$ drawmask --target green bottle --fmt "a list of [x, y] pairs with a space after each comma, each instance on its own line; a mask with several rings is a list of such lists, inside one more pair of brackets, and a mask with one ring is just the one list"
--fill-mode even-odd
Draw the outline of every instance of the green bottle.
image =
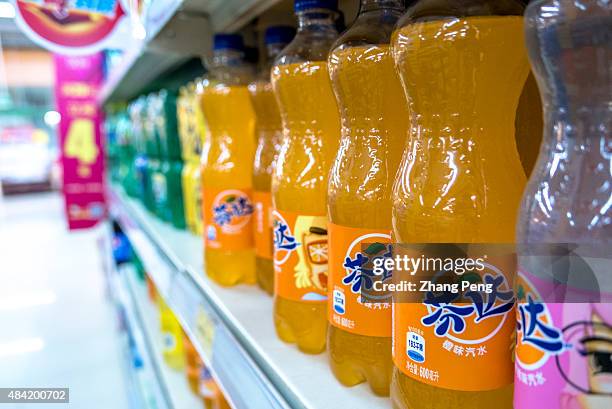
[[162, 219], [162, 210], [163, 204], [167, 195], [165, 177], [161, 171], [160, 151], [158, 138], [154, 124], [156, 113], [157, 98], [155, 94], [150, 94], [145, 98], [141, 114], [143, 136], [145, 141], [147, 160], [147, 170], [145, 174], [145, 188], [144, 204], [147, 209]]
[[160, 141], [161, 166], [162, 172], [165, 176], [166, 188], [166, 194], [162, 217], [165, 220], [171, 223], [175, 228], [186, 229], [186, 222], [184, 214], [182, 182], [182, 175], [183, 163], [181, 155], [181, 146], [178, 132], [176, 104], [177, 102], [177, 93], [163, 89], [159, 92], [157, 102], [157, 114], [155, 123], [156, 133]]

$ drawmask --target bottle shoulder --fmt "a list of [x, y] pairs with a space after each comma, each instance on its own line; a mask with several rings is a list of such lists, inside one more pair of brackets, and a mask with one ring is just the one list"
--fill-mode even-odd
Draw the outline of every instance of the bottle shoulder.
[[398, 9], [377, 9], [360, 14], [357, 19], [335, 42], [332, 47], [334, 51], [351, 47], [381, 44], [390, 44], [391, 37], [397, 22], [402, 17], [402, 11]]
[[[612, 152], [606, 150], [603, 139], [601, 149], [589, 149], [583, 144], [558, 144], [550, 147], [539, 160], [527, 187], [523, 200], [517, 240], [524, 243], [546, 242], [582, 242], [594, 240], [612, 242]], [[612, 145], [612, 140], [607, 138], [608, 144]]]
[[519, 0], [429, 0], [421, 0], [411, 7], [408, 10], [399, 21], [397, 27], [403, 27], [413, 23], [444, 19], [451, 19], [484, 16], [522, 16], [524, 12], [525, 8], [524, 2]]
[[319, 31], [315, 30], [308, 30], [298, 33], [291, 43], [278, 55], [274, 62], [273, 66], [295, 64], [311, 61], [326, 61], [332, 46], [338, 37], [337, 31], [328, 29]]

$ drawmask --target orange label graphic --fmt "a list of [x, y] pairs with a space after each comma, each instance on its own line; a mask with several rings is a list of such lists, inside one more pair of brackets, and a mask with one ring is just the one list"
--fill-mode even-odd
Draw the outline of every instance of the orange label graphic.
[[390, 232], [383, 232], [376, 230], [345, 227], [329, 223], [329, 277], [328, 296], [331, 301], [328, 305], [328, 319], [330, 324], [349, 332], [361, 335], [385, 337], [391, 336], [391, 294], [383, 295], [367, 294], [373, 290], [374, 281], [391, 282], [391, 273], [379, 276], [373, 273], [372, 264], [374, 258], [383, 258], [391, 255], [391, 237]]
[[512, 286], [502, 270], [491, 264], [489, 258], [482, 276], [483, 282], [492, 284], [492, 291], [484, 296], [467, 293], [441, 295], [433, 292], [428, 292], [423, 302], [395, 302], [393, 316], [394, 334], [393, 359], [396, 366], [406, 375], [424, 383], [448, 389], [467, 391], [481, 391], [497, 389], [513, 382], [513, 338], [516, 326]]
[[327, 218], [323, 216], [310, 216], [284, 211], [274, 210], [273, 215], [274, 245], [275, 295], [288, 299], [298, 301], [325, 302], [327, 298], [328, 260]]
[[254, 235], [256, 255], [261, 258], [272, 259], [273, 255], [273, 248], [272, 207], [272, 200], [270, 192], [255, 191], [253, 196], [255, 213], [255, 218]]
[[249, 249], [253, 247], [252, 215], [254, 210], [252, 202], [250, 189], [218, 189], [206, 187], [203, 190], [203, 202], [204, 230], [205, 246], [212, 249], [235, 250]]

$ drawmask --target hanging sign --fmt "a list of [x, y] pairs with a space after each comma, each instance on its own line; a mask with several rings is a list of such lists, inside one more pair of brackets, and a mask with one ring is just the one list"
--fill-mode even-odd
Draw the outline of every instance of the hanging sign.
[[89, 54], [102, 50], [106, 42], [111, 36], [125, 16], [127, 9], [120, 0], [13, 0], [15, 5], [17, 22], [24, 33], [37, 44], [53, 52], [66, 55]]
[[102, 82], [102, 53], [84, 56], [72, 56], [54, 55], [56, 71], [56, 104], [61, 117], [59, 129], [63, 175], [63, 187], [66, 213], [70, 230], [92, 227], [106, 216], [106, 210], [104, 190], [104, 167], [101, 128], [101, 113], [96, 101], [96, 95]]

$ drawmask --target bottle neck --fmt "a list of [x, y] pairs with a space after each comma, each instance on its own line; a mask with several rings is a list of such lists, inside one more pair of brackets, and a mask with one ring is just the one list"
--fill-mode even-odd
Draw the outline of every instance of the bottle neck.
[[228, 85], [247, 85], [252, 76], [252, 67], [244, 61], [244, 52], [226, 49], [215, 51], [213, 55], [213, 60], [211, 68], [211, 72], [212, 76], [218, 83]]
[[395, 9], [404, 10], [403, 0], [361, 0], [360, 5], [360, 13], [386, 8], [384, 9]]
[[267, 57], [268, 61], [273, 61], [287, 45], [288, 44], [282, 43], [278, 43], [274, 44], [269, 44], [266, 46], [267, 52]]
[[302, 11], [297, 14], [298, 18], [298, 33], [309, 30], [328, 31], [326, 30], [336, 32], [335, 19], [336, 12], [326, 9], [310, 9]]
[[213, 56], [213, 67], [230, 66], [238, 66], [244, 64], [244, 54], [238, 50], [224, 49], [214, 51]]

